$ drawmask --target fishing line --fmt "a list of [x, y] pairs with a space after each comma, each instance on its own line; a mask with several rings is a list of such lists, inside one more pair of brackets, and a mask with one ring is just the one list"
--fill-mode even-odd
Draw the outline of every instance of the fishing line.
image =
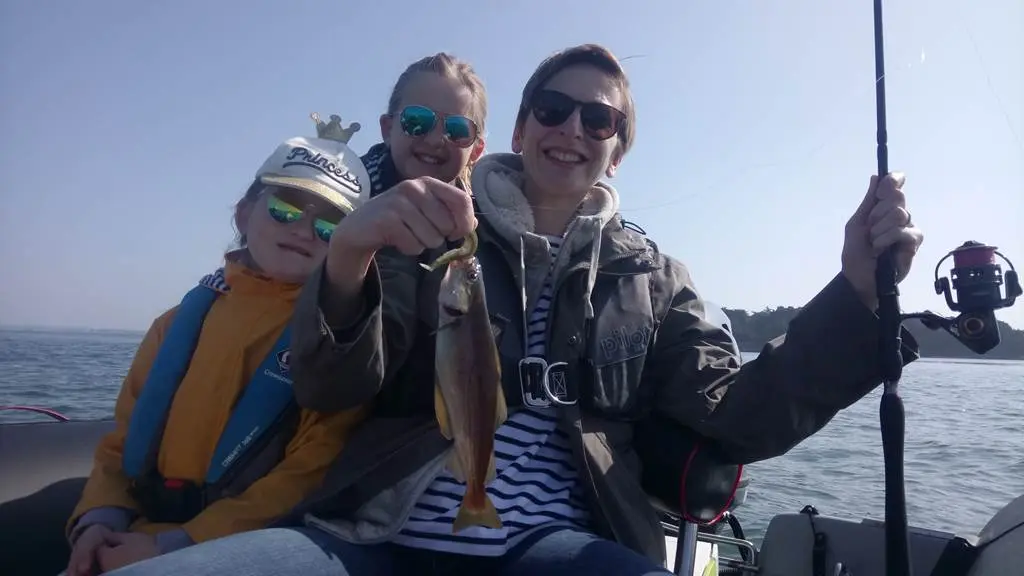
[[[760, 171], [796, 165], [805, 161], [836, 145], [836, 139], [831, 137], [832, 129], [841, 122], [841, 115], [829, 114], [814, 126], [824, 127], [830, 135], [822, 137], [819, 142], [797, 153], [791, 158], [772, 162], [750, 163], [732, 173], [725, 181], [719, 180], [714, 184], [706, 185], [682, 194], [674, 194], [672, 199], [657, 203], [631, 207], [621, 207], [618, 212], [626, 214], [669, 208], [706, 195], [714, 191], [732, 187], [739, 181], [752, 174]], [[924, 63], [924, 48], [916, 64], [913, 58], [908, 60], [905, 66], [896, 67], [895, 72], [887, 71], [885, 76], [901, 78]], [[880, 78], [859, 88], [843, 91], [844, 97], [853, 100], [860, 100], [867, 94], [873, 92]], [[552, 210], [557, 209], [530, 205], [534, 211]], [[761, 118], [774, 117], [771, 113], [774, 109], [769, 109]], [[647, 55], [632, 55], [621, 60], [645, 57]], [[742, 135], [736, 136], [735, 143], [746, 137]], [[492, 213], [483, 211], [479, 215], [492, 215]], [[730, 146], [726, 149], [732, 149], [736, 146]]]
[[[750, 163], [735, 171], [724, 181], [719, 180], [714, 184], [706, 185], [682, 194], [673, 195], [672, 199], [661, 202], [637, 206], [621, 207], [619, 213], [628, 214], [671, 208], [721, 189], [733, 187], [741, 180], [759, 171], [782, 168], [796, 165], [816, 156], [836, 145], [836, 140], [831, 133], [831, 129], [840, 124], [842, 115], [830, 114], [814, 125], [824, 127], [829, 135], [821, 138], [819, 142], [795, 154], [792, 158], [769, 162], [760, 162]], [[961, 14], [957, 19], [970, 42], [979, 67], [985, 79], [990, 94], [1003, 117], [1005, 124], [1018, 148], [1024, 152], [1024, 145], [995, 87], [979, 48], [965, 17]], [[927, 51], [923, 46], [917, 58], [909, 58], [903, 66], [891, 67], [885, 71], [884, 78], [889, 81], [895, 78], [902, 80], [926, 64], [927, 60]], [[883, 77], [877, 77], [871, 84], [842, 93], [852, 100], [860, 100], [874, 90]], [[639, 58], [647, 58], [647, 54], [637, 54], [624, 57], [622, 61]], [[761, 118], [775, 117], [770, 108]], [[533, 210], [556, 210], [548, 207], [533, 206]], [[746, 137], [743, 135], [736, 135], [735, 143]], [[726, 150], [733, 150], [736, 146], [728, 146]], [[480, 214], [490, 215], [482, 211]]]
[[992, 80], [978, 46], [968, 24], [965, 16], [962, 12], [957, 19], [961, 24], [971, 44], [980, 69], [986, 81], [990, 94], [995, 101], [997, 107], [1002, 114], [1007, 127], [1016, 143], [1019, 150], [1024, 154], [1024, 146], [1022, 146], [1020, 137], [1013, 126], [1007, 110], [1003, 105], [1002, 101], [994, 87]]
[[[830, 114], [814, 125], [824, 127], [829, 136], [822, 137], [818, 143], [796, 153], [793, 157], [772, 162], [752, 163], [734, 172], [724, 184], [720, 182], [680, 196], [675, 196], [673, 200], [643, 206], [621, 209], [620, 212], [628, 213], [662, 209], [676, 205], [700, 195], [724, 188], [755, 172], [796, 165], [805, 161], [836, 145], [836, 139], [832, 136], [832, 128], [839, 124], [840, 114]], [[881, 78], [877, 78], [870, 84], [864, 85], [859, 89], [844, 91], [845, 97], [854, 100], [860, 100], [873, 91]], [[925, 62], [922, 56], [918, 65], [911, 59], [904, 66], [897, 68], [898, 74], [886, 71], [886, 77], [902, 77]], [[761, 115], [762, 119], [775, 116], [770, 109], [767, 113]], [[738, 135], [735, 141], [737, 142], [746, 136]], [[925, 53], [923, 48], [921, 54]]]

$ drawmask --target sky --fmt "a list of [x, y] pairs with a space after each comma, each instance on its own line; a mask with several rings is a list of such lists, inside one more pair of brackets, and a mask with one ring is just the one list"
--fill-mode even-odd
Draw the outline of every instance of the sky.
[[[0, 325], [142, 329], [218, 265], [233, 239], [232, 208], [267, 155], [289, 136], [316, 134], [309, 113], [340, 115], [363, 126], [350, 143], [359, 154], [380, 140], [376, 121], [399, 74], [411, 61], [446, 50], [473, 63], [488, 88], [487, 151], [507, 152], [522, 86], [542, 59], [556, 50], [584, 42], [603, 43], [624, 61], [637, 102], [638, 138], [614, 179], [625, 218], [641, 226], [662, 250], [688, 264], [701, 295], [722, 306], [751, 309], [807, 303], [839, 270], [844, 224], [859, 203], [876, 168], [872, 2], [803, 0], [571, 1], [469, 2], [182, 0], [176, 2], [18, 0], [0, 3], [0, 279]], [[906, 172], [909, 208], [926, 237], [910, 275], [901, 285], [902, 309], [950, 312], [931, 286], [936, 261], [968, 239], [996, 245], [1024, 270], [1024, 2], [991, 0], [967, 4], [950, 0], [891, 0], [885, 3], [888, 132], [891, 169]], [[1024, 329], [1024, 300], [997, 317]]]

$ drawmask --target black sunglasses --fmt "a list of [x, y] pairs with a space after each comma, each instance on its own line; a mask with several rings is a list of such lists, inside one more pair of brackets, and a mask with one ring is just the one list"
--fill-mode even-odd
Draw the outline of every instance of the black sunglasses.
[[568, 120], [576, 109], [580, 108], [580, 120], [585, 133], [594, 140], [602, 141], [612, 137], [619, 131], [625, 119], [625, 113], [607, 104], [596, 102], [581, 102], [559, 91], [544, 89], [537, 91], [529, 105], [533, 115], [540, 124], [546, 127], [559, 126]]

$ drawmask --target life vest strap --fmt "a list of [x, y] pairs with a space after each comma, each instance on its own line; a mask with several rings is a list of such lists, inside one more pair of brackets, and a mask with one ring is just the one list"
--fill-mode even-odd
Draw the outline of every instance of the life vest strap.
[[154, 472], [143, 477], [132, 480], [128, 493], [139, 503], [141, 511], [149, 521], [156, 523], [165, 523], [184, 524], [199, 515], [207, 506], [207, 490], [193, 482], [187, 480], [165, 479]]
[[222, 480], [235, 464], [241, 462], [244, 455], [265, 436], [280, 419], [285, 410], [293, 404], [294, 398], [290, 373], [290, 354], [291, 330], [287, 326], [271, 351], [260, 364], [235, 407], [218, 442], [206, 475], [206, 484], [213, 485]]
[[181, 382], [187, 372], [207, 314], [222, 291], [201, 283], [186, 294], [175, 315], [132, 412], [124, 444], [122, 467], [131, 482], [130, 494], [140, 503], [143, 514], [153, 522], [187, 522], [220, 496], [226, 486], [243, 473], [245, 466], [276, 434], [296, 407], [290, 373], [290, 328], [285, 328], [269, 354], [264, 358], [239, 398], [219, 439], [203, 482], [163, 478], [157, 468], [157, 459], [171, 405]]
[[157, 453], [173, 398], [188, 369], [201, 332], [203, 322], [219, 293], [203, 286], [197, 286], [187, 293], [179, 306], [151, 367], [145, 383], [133, 408], [123, 448], [122, 469], [129, 478], [140, 478], [146, 471], [155, 467]]

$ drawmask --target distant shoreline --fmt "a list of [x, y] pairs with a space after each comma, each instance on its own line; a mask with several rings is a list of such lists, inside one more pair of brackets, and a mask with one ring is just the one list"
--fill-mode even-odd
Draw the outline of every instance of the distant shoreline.
[[[921, 360], [978, 361], [1024, 361], [1024, 331], [1011, 329], [1005, 324], [1001, 325], [1002, 342], [997, 348], [984, 355], [975, 354], [954, 340], [950, 335], [925, 329], [913, 322], [907, 322], [908, 328], [921, 345]], [[725, 309], [731, 320], [744, 356], [756, 356], [764, 344], [784, 332], [788, 319], [779, 326], [781, 318], [771, 318], [780, 315], [786, 316], [791, 309], [778, 309], [774, 311], [751, 313], [745, 311]], [[20, 332], [40, 334], [87, 334], [137, 337], [141, 342], [146, 330], [129, 329], [43, 326], [0, 325], [0, 332]], [[751, 326], [751, 321], [758, 317], [762, 326]], [[746, 318], [741, 318], [740, 313], [746, 313]], [[776, 327], [782, 330], [775, 331]]]
[[[974, 355], [970, 356], [961, 356], [957, 357], [951, 356], [922, 356], [918, 361], [961, 363], [982, 363], [986, 362], [1007, 363], [1019, 363], [1024, 362], [1024, 358], [1002, 358], [990, 357], [986, 355]], [[755, 356], [760, 353], [756, 351], [741, 351], [742, 356]]]
[[[1005, 360], [1024, 360], [1024, 330], [1018, 330], [1003, 321], [998, 321], [1002, 343], [984, 355], [975, 354], [951, 335], [943, 330], [931, 330], [925, 327], [917, 320], [910, 320], [903, 324], [918, 342], [922, 358], [929, 358]], [[723, 309], [730, 320], [737, 341], [742, 349], [759, 349], [767, 342], [786, 332], [790, 322], [801, 310], [796, 307], [779, 307], [753, 312], [741, 309]]]
[[5, 331], [33, 332], [36, 333], [44, 332], [83, 333], [133, 334], [145, 335], [145, 329], [94, 328], [84, 327], [52, 326], [36, 326], [14, 325], [6, 325], [0, 324], [0, 330]]

